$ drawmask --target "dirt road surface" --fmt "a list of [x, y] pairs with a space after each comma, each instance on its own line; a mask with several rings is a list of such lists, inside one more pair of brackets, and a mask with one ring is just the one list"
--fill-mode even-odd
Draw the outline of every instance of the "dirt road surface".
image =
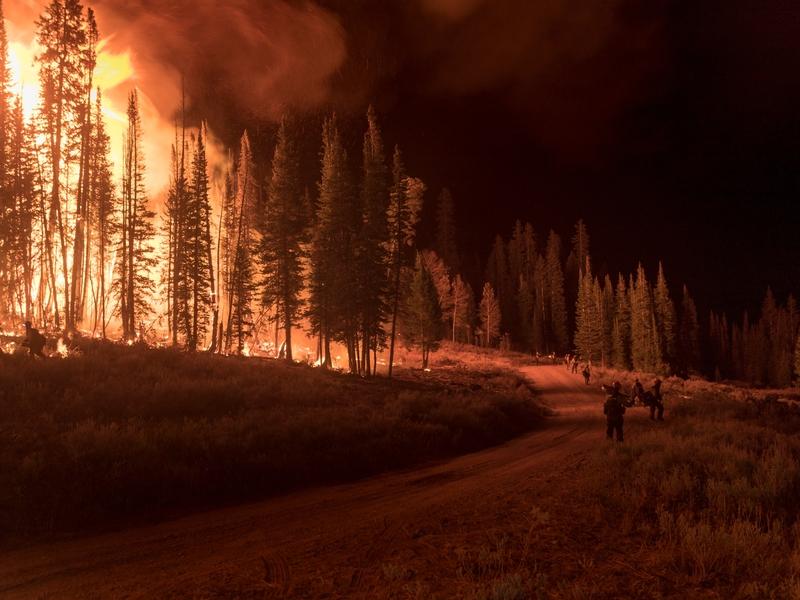
[[[557, 413], [541, 429], [497, 447], [412, 470], [395, 472], [345, 485], [312, 489], [245, 505], [202, 513], [157, 525], [29, 547], [0, 555], [0, 598], [239, 598], [290, 597], [452, 597], [454, 585], [471, 582], [465, 559], [475, 547], [497, 547], [496, 535], [503, 523], [529, 515], [533, 507], [546, 506], [550, 522], [572, 519], [566, 508], [561, 512], [557, 492], [572, 470], [579, 467], [603, 441], [602, 394], [596, 386], [585, 386], [580, 376], [569, 374], [563, 366], [524, 367], [523, 371], [541, 394], [540, 399]], [[538, 552], [546, 541], [537, 542]]]

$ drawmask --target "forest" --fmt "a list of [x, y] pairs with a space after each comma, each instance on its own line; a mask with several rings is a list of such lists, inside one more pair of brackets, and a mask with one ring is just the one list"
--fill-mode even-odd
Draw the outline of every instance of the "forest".
[[[168, 189], [162, 198], [149, 189], [143, 142], [148, 133], [135, 88], [129, 93], [121, 163], [115, 166], [103, 106], [103, 91], [94, 85], [100, 35], [93, 11], [74, 0], [53, 0], [35, 23], [40, 94], [34, 111], [29, 115], [15, 89], [5, 30], [0, 30], [0, 320], [11, 336], [25, 320], [49, 332], [237, 355], [259, 352], [370, 376], [384, 363], [391, 377], [397, 343], [420, 349], [423, 368], [441, 340], [518, 350], [539, 355], [575, 353], [584, 361], [615, 368], [687, 376], [694, 374], [775, 386], [789, 385], [800, 368], [799, 317], [794, 297], [781, 303], [767, 290], [760, 316], [700, 315], [688, 288], [670, 291], [662, 264], [649, 274], [642, 265], [629, 274], [594, 271], [587, 225], [579, 220], [567, 242], [552, 229], [542, 237], [531, 223], [516, 222], [507, 238], [498, 235], [483, 266], [468, 269], [459, 242], [455, 199], [447, 189], [436, 191], [430, 240], [419, 235], [424, 203], [432, 190], [407, 171], [402, 151], [383, 142], [378, 113], [370, 106], [361, 122], [361, 148], [348, 148], [350, 121], [328, 113], [319, 132], [318, 163], [311, 165], [303, 150], [304, 116], [287, 113], [274, 128], [269, 152], [256, 152], [247, 130], [216, 168], [210, 168], [208, 127], [204, 122], [188, 125], [185, 108], [176, 114]], [[316, 348], [304, 355], [292, 345], [299, 331], [314, 339]], [[337, 364], [332, 345], [343, 348], [346, 358]]]

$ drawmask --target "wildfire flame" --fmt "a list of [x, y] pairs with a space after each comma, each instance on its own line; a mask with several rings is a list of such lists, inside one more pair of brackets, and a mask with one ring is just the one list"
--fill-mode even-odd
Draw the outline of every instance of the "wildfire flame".
[[[100, 41], [97, 46], [97, 62], [93, 77], [94, 95], [99, 87], [103, 95], [103, 110], [107, 132], [111, 140], [111, 155], [117, 174], [121, 175], [122, 163], [123, 139], [127, 126], [127, 92], [137, 85], [138, 80], [132, 49], [112, 50], [113, 34]], [[8, 39], [9, 67], [12, 81], [11, 92], [20, 98], [26, 120], [30, 120], [36, 113], [40, 103], [41, 92], [38, 66], [35, 58], [42, 52], [35, 38], [35, 26], [32, 22], [18, 23], [5, 20]], [[168, 118], [162, 115], [147, 95], [147, 91], [139, 89], [141, 117], [148, 133], [144, 141], [145, 153], [148, 158], [148, 187], [151, 192], [157, 193], [164, 189], [169, 179], [169, 149], [172, 138], [172, 128]]]

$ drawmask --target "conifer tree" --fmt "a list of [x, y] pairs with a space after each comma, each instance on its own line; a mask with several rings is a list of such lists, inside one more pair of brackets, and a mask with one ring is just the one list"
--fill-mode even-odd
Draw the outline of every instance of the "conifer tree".
[[419, 253], [425, 267], [435, 286], [437, 293], [437, 297], [441, 312], [443, 321], [449, 325], [448, 329], [452, 329], [453, 305], [453, 285], [449, 271], [443, 260], [439, 257], [435, 251], [427, 250]]
[[524, 275], [520, 275], [517, 296], [517, 301], [518, 317], [520, 325], [520, 336], [526, 350], [530, 351], [534, 351], [535, 344], [534, 333], [534, 321], [535, 299], [534, 291]]
[[631, 368], [630, 353], [630, 337], [631, 315], [628, 290], [626, 288], [625, 280], [620, 273], [615, 292], [615, 307], [612, 332], [612, 364], [616, 369], [627, 370]]
[[137, 91], [133, 90], [129, 95], [127, 115], [128, 125], [124, 143], [120, 251], [118, 255], [118, 278], [119, 312], [122, 322], [124, 339], [131, 340], [139, 333], [138, 329], [150, 311], [149, 300], [153, 290], [153, 284], [149, 275], [156, 263], [153, 253], [154, 231], [152, 221], [155, 215], [148, 207], [148, 200], [144, 182], [145, 166], [142, 144], [142, 133]]
[[413, 274], [406, 297], [401, 324], [401, 335], [408, 346], [419, 346], [422, 354], [422, 367], [427, 368], [431, 350], [435, 350], [441, 337], [442, 325], [442, 316], [438, 300], [438, 295], [434, 281], [420, 254], [418, 252]]
[[436, 252], [440, 256], [451, 273], [458, 273], [460, 270], [460, 261], [457, 242], [457, 232], [455, 220], [455, 215], [453, 199], [449, 189], [443, 188], [438, 199], [436, 218]]
[[360, 215], [348, 178], [346, 153], [342, 143], [335, 114], [323, 123], [323, 143], [321, 177], [319, 183], [319, 201], [310, 254], [312, 268], [308, 312], [312, 330], [321, 337], [321, 365], [327, 368], [331, 366], [330, 343], [336, 339], [344, 342], [347, 346], [351, 370], [356, 370], [355, 349], [357, 330], [359, 325], [356, 305], [352, 301], [351, 294], [358, 284], [352, 268]]
[[254, 241], [254, 232], [256, 201], [256, 188], [253, 159], [248, 135], [246, 131], [242, 135], [232, 196], [228, 200], [224, 217], [224, 228], [226, 256], [225, 290], [227, 298], [227, 313], [224, 344], [226, 351], [241, 354], [245, 351], [245, 339], [250, 336], [253, 324], [252, 303], [255, 287], [252, 256]]
[[697, 311], [694, 301], [689, 293], [688, 287], [684, 284], [681, 307], [681, 314], [679, 332], [679, 350], [681, 367], [686, 372], [697, 371], [700, 367], [700, 347], [699, 332], [700, 330]]
[[507, 245], [507, 250], [509, 277], [511, 281], [513, 293], [517, 293], [519, 288], [520, 278], [526, 276], [526, 252], [524, 234], [524, 229], [521, 221], [517, 220], [514, 226], [511, 237]]
[[79, 148], [77, 159], [78, 165], [75, 216], [73, 231], [73, 257], [71, 267], [71, 278], [68, 313], [72, 319], [72, 325], [68, 324], [69, 330], [82, 321], [84, 314], [84, 304], [89, 275], [87, 234], [90, 223], [89, 199], [91, 176], [90, 167], [92, 163], [91, 157], [94, 151], [91, 145], [92, 137], [92, 96], [94, 71], [97, 61], [96, 47], [99, 36], [93, 11], [90, 7], [87, 12], [84, 26], [86, 38], [83, 50], [83, 81], [79, 92], [82, 98], [78, 102], [74, 126], [78, 127]]
[[605, 324], [603, 311], [602, 294], [599, 282], [593, 277], [589, 258], [587, 255], [584, 267], [580, 270], [582, 274], [579, 282], [578, 297], [576, 304], [576, 319], [575, 348], [576, 352], [584, 361], [601, 362], [605, 360], [604, 351], [604, 330]]
[[390, 299], [392, 307], [392, 318], [388, 375], [392, 375], [398, 311], [399, 309], [401, 272], [408, 259], [409, 250], [413, 248], [416, 235], [416, 228], [422, 207], [425, 186], [420, 180], [407, 176], [399, 148], [395, 147], [393, 161], [393, 181], [390, 193], [390, 200], [387, 216], [389, 231]]
[[90, 195], [89, 201], [95, 233], [92, 239], [94, 243], [93, 251], [97, 257], [96, 273], [97, 285], [97, 292], [94, 303], [95, 312], [93, 322], [93, 331], [99, 328], [101, 337], [105, 340], [107, 333], [106, 329], [108, 321], [107, 298], [108, 294], [107, 267], [108, 257], [112, 251], [112, 246], [118, 227], [115, 211], [115, 191], [110, 154], [110, 138], [106, 131], [102, 113], [102, 96], [98, 88], [95, 103], [95, 116], [92, 124], [93, 128], [91, 145], [93, 149], [92, 155]]
[[599, 280], [596, 280], [596, 294], [598, 297], [601, 327], [601, 366], [606, 367], [611, 366], [613, 354], [615, 305], [614, 289], [609, 275], [606, 273], [602, 286], [600, 286]]
[[587, 228], [583, 219], [579, 219], [575, 225], [572, 240], [572, 250], [581, 271], [586, 267], [588, 258], [590, 254], [590, 240]]
[[[87, 53], [94, 50], [87, 47], [87, 26], [82, 7], [78, 0], [52, 0], [37, 22], [37, 39], [41, 52], [37, 55], [42, 93], [40, 112], [48, 161], [50, 183], [49, 224], [49, 235], [57, 233], [63, 279], [64, 313], [66, 328], [70, 330], [74, 328], [74, 318], [71, 312], [71, 274], [68, 263], [67, 248], [70, 225], [67, 212], [68, 190], [63, 188], [63, 177], [78, 141], [80, 129], [74, 126], [85, 97]], [[60, 327], [60, 319], [57, 295], [53, 294], [56, 327]], [[45, 247], [53, 264], [53, 239], [47, 239]], [[52, 286], [55, 290], [55, 273], [51, 271]]]
[[547, 285], [547, 296], [546, 301], [549, 314], [549, 322], [547, 322], [548, 340], [548, 347], [550, 351], [562, 352], [566, 349], [568, 337], [567, 330], [567, 314], [564, 293], [564, 281], [561, 263], [561, 244], [560, 237], [551, 229], [547, 242], [547, 252], [545, 266]]
[[284, 117], [281, 121], [277, 136], [277, 143], [272, 162], [272, 172], [266, 204], [264, 233], [261, 242], [261, 263], [264, 286], [264, 303], [277, 306], [275, 318], [280, 319], [285, 338], [285, 357], [290, 363], [293, 359], [292, 346], [292, 329], [296, 324], [301, 310], [302, 266], [305, 225], [305, 210], [300, 183], [300, 163], [296, 144], [290, 131], [288, 120]]
[[484, 286], [479, 311], [480, 325], [482, 330], [484, 341], [484, 345], [488, 347], [493, 345], [500, 336], [500, 318], [501, 320], [500, 306], [490, 282], [486, 282]]
[[654, 291], [654, 307], [658, 329], [658, 334], [660, 345], [660, 352], [663, 359], [668, 365], [674, 364], [676, 353], [677, 327], [675, 309], [670, 296], [663, 269], [663, 265], [659, 261], [657, 281]]
[[189, 305], [190, 287], [187, 275], [188, 250], [186, 224], [189, 200], [189, 186], [187, 172], [187, 148], [184, 123], [179, 127], [176, 122], [175, 131], [175, 139], [171, 149], [171, 166], [170, 183], [165, 204], [166, 217], [167, 256], [164, 264], [165, 272], [161, 275], [166, 281], [166, 293], [168, 320], [168, 330], [171, 334], [173, 347], [178, 345], [179, 332], [183, 332], [188, 344], [191, 330]]
[[506, 332], [514, 330], [516, 313], [514, 304], [515, 296], [514, 285], [511, 278], [505, 244], [501, 236], [497, 234], [488, 261], [486, 271], [486, 279], [492, 286], [501, 310], [501, 321], [499, 325], [501, 331]]
[[186, 308], [190, 318], [185, 320], [185, 329], [184, 333], [189, 351], [195, 351], [198, 345], [205, 340], [208, 329], [214, 283], [213, 264], [211, 258], [211, 250], [212, 242], [210, 232], [211, 204], [210, 206], [208, 168], [203, 125], [200, 126], [194, 146], [184, 222], [185, 237], [183, 244], [185, 251], [184, 267], [186, 283]]
[[374, 354], [384, 345], [386, 336], [383, 325], [388, 313], [387, 298], [389, 285], [387, 264], [388, 260], [387, 240], [389, 235], [387, 217], [389, 198], [389, 173], [386, 165], [382, 137], [374, 109], [370, 106], [367, 113], [367, 129], [364, 136], [362, 156], [363, 161], [361, 189], [362, 221], [357, 257], [358, 288], [356, 293], [361, 321], [361, 358], [358, 371], [369, 376], [376, 366], [370, 362], [370, 351]]
[[13, 230], [12, 217], [14, 201], [12, 197], [12, 185], [13, 179], [11, 162], [13, 127], [13, 121], [10, 93], [10, 70], [8, 66], [8, 45], [2, 4], [0, 0], [0, 303], [0, 315], [2, 317], [6, 299], [9, 299], [9, 307], [13, 312], [13, 285], [9, 279], [12, 269], [14, 269], [12, 244], [16, 234]]
[[534, 340], [534, 351], [538, 353], [549, 353], [549, 326], [550, 320], [549, 283], [547, 275], [547, 268], [545, 258], [537, 254], [534, 272], [534, 295], [535, 305], [533, 319], [532, 333]]
[[648, 281], [643, 267], [639, 263], [635, 284], [630, 288], [631, 320], [631, 355], [633, 367], [636, 371], [653, 372], [661, 372], [663, 368], [661, 352], [661, 345], [658, 338], [658, 330], [653, 302], [653, 296], [652, 289]]

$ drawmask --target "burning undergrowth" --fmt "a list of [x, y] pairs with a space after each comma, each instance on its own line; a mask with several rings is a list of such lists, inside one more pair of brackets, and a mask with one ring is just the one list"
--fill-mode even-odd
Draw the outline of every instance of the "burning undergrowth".
[[526, 385], [496, 368], [480, 373], [461, 372], [445, 387], [424, 381], [423, 374], [405, 373], [398, 381], [368, 380], [275, 361], [203, 355], [94, 342], [63, 360], [34, 361], [22, 356], [2, 356], [0, 368], [0, 527], [23, 535], [101, 527], [137, 517], [158, 518], [170, 512], [249, 499], [304, 486], [347, 480], [501, 442], [535, 426], [542, 415]]

